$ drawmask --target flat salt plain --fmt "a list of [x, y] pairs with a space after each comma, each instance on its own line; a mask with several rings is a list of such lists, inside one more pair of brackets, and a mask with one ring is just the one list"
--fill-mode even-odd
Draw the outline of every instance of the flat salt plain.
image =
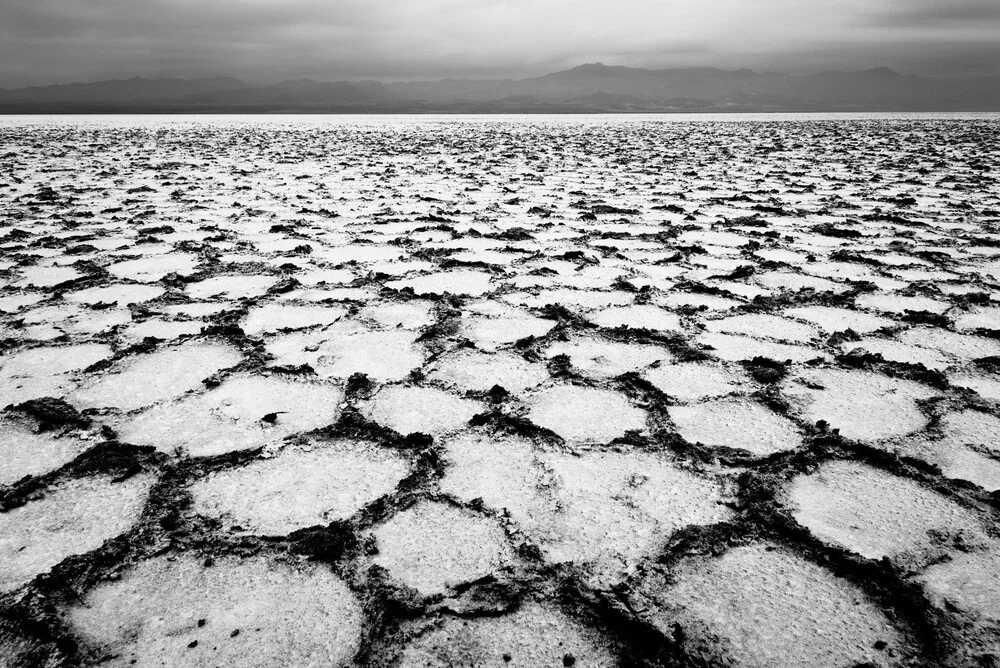
[[0, 121], [0, 666], [810, 666], [1000, 666], [1000, 116], [984, 114], [671, 117], [7, 117]]

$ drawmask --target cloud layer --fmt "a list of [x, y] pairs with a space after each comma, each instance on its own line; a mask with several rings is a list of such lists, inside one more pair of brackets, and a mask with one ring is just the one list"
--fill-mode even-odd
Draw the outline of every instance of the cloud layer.
[[659, 0], [498, 0], [491, 2], [468, 0], [45, 0], [5, 0], [0, 5], [0, 85], [9, 86], [133, 76], [196, 76], [226, 74], [260, 82], [290, 77], [403, 79], [456, 76], [527, 76], [587, 62], [654, 67], [705, 66], [803, 71], [827, 69], [858, 69], [887, 65], [908, 73], [956, 75], [1000, 74], [1000, 4], [993, 0], [829, 0]]

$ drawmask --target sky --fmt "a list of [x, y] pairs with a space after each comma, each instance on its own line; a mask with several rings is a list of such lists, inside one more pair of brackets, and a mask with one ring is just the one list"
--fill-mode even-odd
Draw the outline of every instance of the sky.
[[144, 76], [235, 76], [253, 82], [270, 82], [288, 78], [407, 80], [451, 77], [494, 78], [533, 76], [590, 62], [652, 68], [708, 66], [803, 73], [889, 66], [904, 74], [943, 76], [1000, 75], [1000, 0], [396, 0], [1, 0], [0, 5], [0, 86], [9, 87]]

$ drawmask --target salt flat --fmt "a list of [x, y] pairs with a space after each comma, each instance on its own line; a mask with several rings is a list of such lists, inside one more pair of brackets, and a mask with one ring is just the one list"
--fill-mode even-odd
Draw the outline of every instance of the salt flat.
[[7, 117], [0, 125], [0, 665], [521, 666], [1000, 666], [1000, 119], [997, 115], [741, 116], [720, 117]]

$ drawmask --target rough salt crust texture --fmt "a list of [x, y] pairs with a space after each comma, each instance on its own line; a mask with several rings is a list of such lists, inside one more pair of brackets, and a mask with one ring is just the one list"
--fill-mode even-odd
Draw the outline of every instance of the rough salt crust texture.
[[40, 118], [0, 120], [0, 601], [0, 666], [355, 666], [363, 668], [454, 666], [957, 668], [1000, 665], [1000, 127], [995, 118], [942, 119], [538, 118]]

